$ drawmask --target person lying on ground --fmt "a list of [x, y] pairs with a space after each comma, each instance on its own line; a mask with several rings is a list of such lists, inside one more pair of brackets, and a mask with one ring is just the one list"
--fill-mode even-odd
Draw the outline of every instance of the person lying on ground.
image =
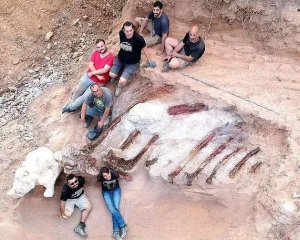
[[127, 181], [132, 181], [132, 176], [124, 175], [106, 167], [102, 167], [97, 177], [97, 181], [101, 183], [102, 189], [102, 195], [106, 204], [106, 205], [112, 216], [113, 228], [113, 236], [116, 240], [120, 240], [126, 236], [127, 232], [127, 225], [124, 220], [119, 210], [120, 206], [121, 194], [121, 189], [119, 183], [118, 178], [123, 177]]
[[139, 34], [142, 35], [144, 29], [148, 30], [150, 32], [150, 36], [145, 37], [145, 40], [148, 48], [155, 45], [161, 43], [160, 47], [156, 53], [157, 55], [161, 55], [164, 51], [165, 45], [165, 41], [168, 36], [169, 32], [169, 19], [167, 15], [163, 10], [163, 5], [160, 1], [156, 1], [153, 5], [153, 10], [145, 18], [137, 17], [135, 19], [135, 25], [138, 27], [136, 28], [140, 27]]
[[85, 128], [88, 128], [93, 120], [94, 117], [98, 117], [100, 119], [94, 129], [89, 131], [87, 135], [88, 139], [93, 140], [99, 137], [105, 126], [109, 124], [112, 119], [112, 115], [113, 99], [112, 95], [109, 89], [105, 87], [101, 87], [95, 83], [90, 86], [90, 92], [82, 106], [81, 113], [81, 119], [83, 122]]
[[83, 103], [87, 96], [91, 94], [89, 86], [94, 83], [100, 84], [98, 85], [103, 86], [110, 81], [109, 72], [113, 64], [114, 59], [114, 55], [108, 51], [105, 41], [102, 39], [97, 39], [96, 42], [96, 48], [92, 55], [91, 54], [89, 65], [86, 73], [82, 77], [71, 98], [70, 103], [66, 105], [62, 110], [62, 113], [68, 112], [72, 112], [80, 107]]
[[[137, 33], [135, 31], [133, 24], [130, 22], [126, 21], [123, 25], [122, 29], [119, 33], [120, 43], [120, 50], [114, 61], [114, 62], [109, 74], [113, 81], [118, 75], [123, 68], [123, 71], [118, 83], [117, 87], [115, 91], [115, 96], [118, 97], [121, 93], [123, 88], [127, 83], [129, 78], [136, 73], [139, 67], [141, 58], [141, 51], [146, 45], [144, 38]], [[145, 56], [146, 54], [144, 49]]]
[[164, 66], [162, 71], [165, 72], [171, 69], [183, 68], [184, 67], [192, 64], [196, 62], [203, 54], [205, 50], [205, 46], [204, 42], [200, 36], [199, 26], [192, 26], [189, 32], [185, 35], [183, 39], [180, 43], [174, 38], [168, 37], [166, 40], [165, 45], [167, 57], [166, 58], [167, 63]]
[[63, 187], [61, 194], [60, 201], [60, 210], [62, 217], [66, 219], [70, 218], [74, 210], [75, 206], [78, 207], [81, 212], [81, 219], [78, 225], [73, 230], [82, 237], [87, 237], [87, 234], [85, 230], [86, 226], [86, 221], [90, 213], [92, 207], [90, 202], [85, 193], [83, 188], [85, 183], [85, 179], [81, 176], [77, 176], [73, 174], [67, 176], [66, 182]]

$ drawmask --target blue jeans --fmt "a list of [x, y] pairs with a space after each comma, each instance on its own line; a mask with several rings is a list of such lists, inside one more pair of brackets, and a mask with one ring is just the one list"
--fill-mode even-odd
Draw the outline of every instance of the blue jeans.
[[124, 221], [123, 217], [121, 215], [119, 210], [121, 195], [121, 188], [119, 187], [112, 191], [104, 191], [102, 192], [104, 200], [107, 206], [107, 207], [112, 215], [113, 228], [113, 232], [119, 232], [120, 228], [124, 227], [126, 224]]
[[71, 111], [73, 111], [77, 109], [82, 105], [85, 100], [91, 93], [89, 86], [94, 83], [88, 76], [86, 73], [82, 76], [82, 77], [79, 83], [79, 84], [76, 88], [71, 99], [71, 101], [68, 106], [69, 107]]

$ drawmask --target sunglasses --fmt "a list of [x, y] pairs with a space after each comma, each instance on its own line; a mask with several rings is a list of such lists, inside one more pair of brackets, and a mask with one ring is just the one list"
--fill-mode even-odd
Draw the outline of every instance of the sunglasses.
[[73, 181], [75, 182], [70, 182], [69, 185], [72, 186], [73, 186], [78, 183], [78, 180]]

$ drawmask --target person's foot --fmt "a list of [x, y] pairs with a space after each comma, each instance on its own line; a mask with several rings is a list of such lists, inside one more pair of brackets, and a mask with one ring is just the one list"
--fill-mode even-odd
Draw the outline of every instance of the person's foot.
[[125, 226], [121, 228], [121, 235], [120, 235], [122, 239], [127, 235], [128, 228], [126, 224]]
[[66, 106], [64, 106], [62, 110], [62, 114], [63, 114], [67, 112], [70, 113], [68, 112], [72, 112], [72, 111], [68, 106], [67, 104]]
[[114, 95], [117, 97], [122, 93], [122, 88], [118, 86], [115, 91]]
[[112, 237], [116, 239], [117, 240], [122, 240], [122, 239], [119, 232], [113, 232]]
[[81, 224], [79, 223], [74, 229], [74, 231], [82, 237], [86, 238], [88, 236], [86, 232], [85, 231], [85, 227]]
[[85, 115], [85, 122], [84, 127], [87, 128], [88, 128], [93, 120], [93, 117], [89, 115]]

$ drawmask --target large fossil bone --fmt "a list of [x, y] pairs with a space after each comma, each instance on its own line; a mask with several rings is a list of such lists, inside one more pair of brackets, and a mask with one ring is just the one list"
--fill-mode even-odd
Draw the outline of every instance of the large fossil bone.
[[215, 137], [215, 133], [213, 132], [209, 134], [203, 139], [203, 140], [194, 147], [186, 159], [182, 162], [180, 164], [173, 172], [168, 175], [168, 181], [171, 183], [173, 183], [175, 177], [181, 172], [188, 162], [196, 156], [198, 152], [202, 149]]
[[185, 174], [187, 182], [185, 183], [189, 186], [191, 186], [193, 181], [203, 170], [212, 159], [213, 159], [225, 149], [230, 143], [233, 139], [231, 136], [226, 142], [222, 144], [211, 153], [200, 165], [194, 172], [190, 174], [188, 173]]
[[212, 182], [212, 180], [215, 176], [220, 168], [226, 164], [230, 158], [231, 158], [243, 148], [237, 147], [239, 148], [237, 148], [232, 152], [223, 157], [221, 161], [216, 165], [211, 174], [206, 180], [206, 183], [211, 184]]
[[248, 159], [255, 155], [260, 151], [260, 147], [258, 147], [249, 152], [243, 157], [241, 161], [238, 162], [234, 168], [230, 171], [229, 176], [230, 178], [234, 178], [237, 172], [241, 169]]
[[111, 148], [105, 157], [108, 162], [108, 164], [112, 166], [114, 168], [122, 172], [126, 172], [132, 170], [132, 169], [137, 163], [140, 159], [153, 143], [157, 141], [159, 139], [159, 135], [154, 135], [149, 141], [140, 151], [134, 158], [130, 159], [126, 159], [122, 157], [118, 157]]
[[194, 103], [194, 104], [187, 105], [189, 104], [183, 104], [172, 106], [168, 108], [168, 114], [171, 115], [178, 115], [187, 113], [191, 113], [198, 112], [204, 110], [208, 110], [208, 108], [205, 104], [201, 103]]
[[145, 166], [148, 167], [149, 167], [154, 164], [158, 161], [158, 158], [154, 158], [149, 160], [148, 159], [145, 163]]
[[140, 131], [136, 130], [134, 130], [134, 131], [130, 133], [130, 134], [127, 138], [122, 144], [120, 147], [120, 149], [124, 151], [127, 147], [128, 148], [129, 145], [132, 144], [132, 143], [135, 139], [140, 133]]

